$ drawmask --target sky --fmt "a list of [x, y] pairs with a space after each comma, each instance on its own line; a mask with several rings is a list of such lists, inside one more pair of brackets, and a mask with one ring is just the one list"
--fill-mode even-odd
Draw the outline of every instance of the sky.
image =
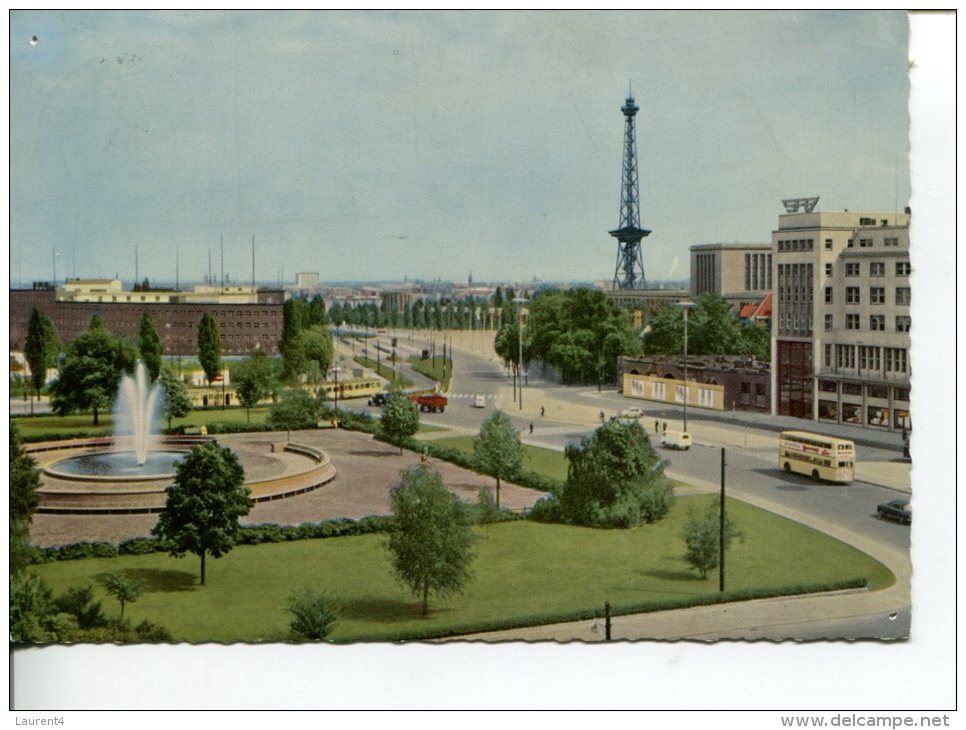
[[325, 281], [428, 279], [498, 281], [613, 279], [617, 248], [608, 232], [619, 224], [624, 121], [620, 109], [630, 88], [641, 110], [636, 117], [641, 206], [646, 280], [687, 279], [690, 245], [713, 242], [767, 242], [788, 197], [821, 196], [817, 210], [901, 211], [909, 201], [907, 17], [898, 11], [337, 12], [14, 11], [10, 23], [10, 285], [53, 278], [119, 276], [129, 284], [137, 274], [158, 281], [201, 280], [209, 266], [220, 277], [222, 243], [229, 280], [250, 281], [252, 236], [256, 243], [256, 280], [289, 283], [299, 271], [318, 271]]

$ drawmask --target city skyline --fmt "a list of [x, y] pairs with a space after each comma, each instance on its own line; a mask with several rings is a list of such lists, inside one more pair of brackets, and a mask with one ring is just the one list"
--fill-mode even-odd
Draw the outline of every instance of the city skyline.
[[786, 197], [820, 196], [819, 210], [901, 211], [909, 203], [907, 21], [903, 12], [273, 12], [87, 12], [13, 12], [11, 24], [11, 282], [70, 276], [134, 279], [136, 247], [140, 277], [174, 281], [176, 251], [180, 280], [201, 280], [209, 267], [220, 273], [220, 241], [224, 236], [225, 270], [233, 281], [251, 281], [250, 238], [256, 236], [256, 280], [289, 282], [297, 271], [320, 271], [323, 282], [422, 279], [499, 281], [612, 279], [616, 247], [608, 232], [618, 220], [623, 123], [620, 107], [629, 89], [637, 101], [642, 225], [655, 231], [643, 244], [647, 281], [688, 278], [688, 247], [702, 242], [767, 242]]

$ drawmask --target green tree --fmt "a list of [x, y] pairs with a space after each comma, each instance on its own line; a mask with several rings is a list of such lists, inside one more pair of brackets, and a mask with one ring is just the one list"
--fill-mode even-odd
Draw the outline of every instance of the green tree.
[[39, 399], [41, 389], [45, 383], [48, 369], [55, 366], [60, 347], [59, 341], [56, 330], [51, 320], [34, 308], [31, 314], [24, 346], [26, 359], [30, 368], [31, 382]]
[[313, 428], [317, 428], [320, 411], [320, 405], [319, 401], [302, 388], [290, 388], [282, 391], [277, 402], [271, 406], [268, 418], [269, 424], [274, 428], [280, 430], [295, 430]]
[[[695, 355], [749, 355], [764, 360], [770, 360], [770, 334], [766, 328], [756, 323], [743, 323], [738, 320], [730, 304], [720, 296], [707, 293], [698, 297], [688, 315], [688, 353]], [[648, 354], [663, 354], [676, 355], [682, 353], [684, 348], [684, 317], [682, 308], [669, 305], [647, 318], [652, 331], [644, 340], [644, 352]]]
[[523, 449], [520, 438], [509, 417], [498, 409], [482, 423], [478, 437], [474, 441], [474, 462], [478, 470], [494, 476], [496, 480], [496, 508], [500, 507], [500, 497], [501, 479], [511, 479], [521, 473], [523, 462]]
[[296, 341], [298, 336], [304, 329], [309, 318], [309, 308], [307, 302], [300, 297], [294, 297], [284, 303], [282, 333], [279, 348], [283, 358], [284, 374], [287, 379], [294, 380], [304, 368], [302, 360], [304, 354], [298, 346]]
[[115, 572], [106, 576], [104, 580], [104, 585], [107, 593], [117, 599], [120, 604], [120, 617], [123, 622], [125, 607], [127, 603], [133, 603], [141, 596], [144, 590], [144, 584], [140, 581], [128, 577], [120, 572]]
[[672, 494], [671, 487], [663, 472], [665, 464], [653, 448], [644, 429], [636, 422], [627, 424], [616, 421], [611, 421], [598, 428], [590, 438], [584, 438], [579, 446], [568, 446], [565, 453], [569, 463], [568, 476], [560, 496], [560, 508], [566, 520], [578, 524], [615, 527], [626, 527], [659, 519], [666, 514]]
[[[403, 393], [399, 392], [390, 392], [383, 407], [379, 429], [380, 435], [390, 441], [398, 441], [406, 437], [411, 436], [417, 432], [419, 427], [419, 412], [416, 404]], [[403, 452], [402, 445], [400, 447], [400, 456]]]
[[422, 615], [428, 614], [428, 598], [431, 591], [441, 597], [461, 591], [469, 576], [469, 566], [474, 556], [470, 550], [474, 537], [471, 529], [466, 523], [463, 507], [455, 496], [447, 491], [439, 474], [423, 463], [403, 472], [401, 481], [391, 490], [391, 509], [395, 519], [389, 538], [388, 545], [393, 566], [399, 578], [422, 600]]
[[168, 544], [171, 556], [182, 557], [187, 551], [200, 557], [200, 584], [206, 585], [206, 555], [218, 558], [230, 551], [236, 542], [240, 518], [248, 514], [253, 505], [244, 482], [244, 470], [235, 454], [229, 449], [211, 442], [196, 447], [177, 465], [174, 485], [169, 490], [166, 504], [151, 533]]
[[36, 462], [33, 458], [23, 450], [21, 437], [16, 422], [11, 419], [9, 435], [10, 482], [9, 515], [11, 520], [22, 520], [31, 521], [33, 512], [40, 503], [39, 489], [41, 484]]
[[221, 340], [219, 331], [216, 323], [212, 317], [204, 313], [199, 324], [197, 341], [198, 353], [198, 359], [204, 371], [209, 387], [221, 370]]
[[186, 385], [178, 376], [171, 367], [164, 366], [160, 371], [158, 380], [164, 392], [163, 406], [164, 416], [167, 420], [168, 427], [170, 431], [172, 419], [186, 417], [191, 410], [192, 406]]
[[30, 559], [30, 527], [33, 513], [40, 502], [39, 490], [41, 483], [35, 460], [23, 450], [19, 430], [15, 422], [10, 421], [10, 449], [9, 454], [10, 466], [9, 527], [9, 559], [11, 575], [25, 568]]
[[309, 303], [307, 309], [304, 319], [305, 319], [304, 326], [310, 327], [323, 326], [328, 325], [328, 319], [325, 302], [321, 295], [316, 294]]
[[161, 370], [163, 349], [162, 344], [149, 315], [146, 311], [142, 316], [139, 325], [138, 351], [152, 382], [158, 378]]
[[93, 411], [93, 425], [99, 425], [99, 414], [101, 410], [110, 409], [117, 392], [120, 379], [124, 373], [133, 371], [137, 358], [136, 350], [128, 340], [113, 335], [106, 330], [100, 317], [95, 314], [87, 331], [76, 338], [68, 345], [65, 355], [60, 365], [58, 377], [51, 385], [51, 405], [54, 412], [61, 416], [76, 411]]
[[[682, 538], [686, 545], [685, 560], [698, 571], [702, 579], [706, 579], [708, 572], [719, 566], [721, 533], [719, 505], [712, 501], [703, 515], [697, 515], [691, 510], [682, 533]], [[725, 524], [725, 549], [727, 549], [733, 539], [741, 536], [740, 530], [726, 515]]]
[[276, 393], [278, 389], [279, 373], [275, 361], [270, 358], [262, 351], [258, 350], [246, 359], [232, 366], [231, 371], [232, 382], [240, 403], [247, 411], [247, 419], [250, 423], [250, 409], [258, 403]]
[[334, 628], [341, 607], [337, 601], [323, 590], [316, 590], [306, 589], [300, 593], [292, 595], [288, 600], [287, 609], [293, 616], [290, 627], [293, 637], [299, 640], [319, 641], [326, 638]]
[[334, 359], [334, 345], [330, 330], [326, 327], [319, 325], [303, 330], [297, 335], [289, 350], [293, 352], [295, 362], [293, 362], [291, 371], [295, 376], [300, 376], [312, 371], [319, 373], [323, 378], [328, 372]]

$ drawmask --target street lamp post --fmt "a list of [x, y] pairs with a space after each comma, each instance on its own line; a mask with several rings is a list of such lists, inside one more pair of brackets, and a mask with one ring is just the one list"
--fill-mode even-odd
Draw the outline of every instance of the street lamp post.
[[513, 298], [513, 302], [518, 304], [519, 308], [518, 345], [518, 362], [517, 375], [519, 383], [519, 409], [522, 410], [523, 372], [522, 345], [522, 332], [524, 321], [524, 311], [523, 307], [529, 300], [522, 297]]
[[688, 390], [688, 313], [690, 308], [694, 306], [694, 302], [687, 301], [677, 304], [683, 308], [684, 326], [684, 399], [683, 422], [683, 432], [687, 434], [687, 408], [689, 391]]

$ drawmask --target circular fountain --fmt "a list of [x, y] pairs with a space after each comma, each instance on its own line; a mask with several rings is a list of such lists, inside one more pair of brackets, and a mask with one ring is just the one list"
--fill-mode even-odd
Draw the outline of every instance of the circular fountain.
[[[121, 380], [114, 410], [115, 432], [113, 438], [90, 438], [30, 445], [27, 449], [38, 462], [42, 473], [40, 512], [71, 513], [113, 513], [158, 512], [163, 508], [180, 460], [195, 446], [215, 440], [207, 436], [174, 436], [163, 438], [152, 428], [161, 414], [164, 394], [158, 383], [149, 385], [145, 366], [139, 360], [133, 375], [125, 375]], [[325, 452], [306, 445], [266, 441], [263, 433], [254, 439], [252, 435], [231, 438], [231, 447], [246, 469], [246, 483], [255, 501], [282, 498], [314, 489], [335, 477], [336, 472]]]

